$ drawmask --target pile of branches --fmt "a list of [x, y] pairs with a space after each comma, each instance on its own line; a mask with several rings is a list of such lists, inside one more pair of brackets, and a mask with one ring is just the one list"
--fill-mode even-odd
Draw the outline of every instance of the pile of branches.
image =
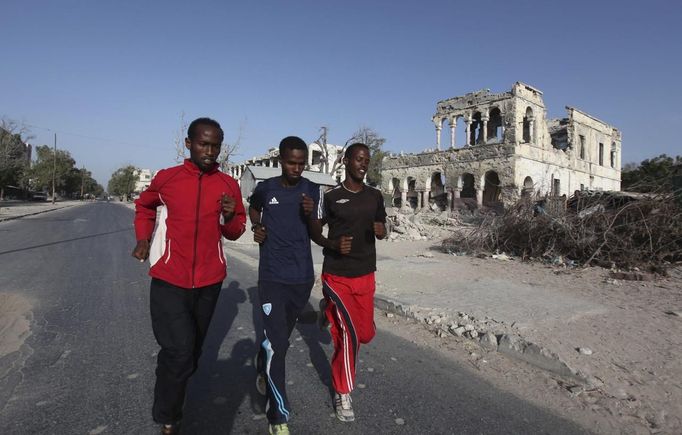
[[665, 274], [666, 265], [682, 261], [682, 208], [676, 204], [673, 195], [668, 192], [632, 195], [619, 192], [579, 192], [567, 200], [559, 213], [548, 213], [544, 207], [547, 200], [524, 198], [498, 216], [488, 215], [477, 227], [458, 231], [450, 238], [443, 241], [443, 247], [446, 251], [456, 253], [482, 253], [502, 252], [526, 259], [540, 259], [552, 261], [563, 259], [575, 264], [592, 265], [630, 270], [637, 268]]

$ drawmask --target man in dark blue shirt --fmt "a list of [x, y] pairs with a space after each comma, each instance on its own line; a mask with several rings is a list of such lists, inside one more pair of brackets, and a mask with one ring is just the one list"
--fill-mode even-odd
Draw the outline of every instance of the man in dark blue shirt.
[[290, 135], [282, 140], [279, 147], [282, 175], [265, 180], [257, 185], [250, 198], [249, 214], [255, 241], [260, 244], [259, 277], [258, 284], [259, 298], [262, 305], [264, 331], [256, 366], [258, 371], [257, 386], [260, 393], [268, 395], [267, 415], [271, 434], [289, 434], [287, 423], [290, 415], [289, 403], [286, 395], [285, 368], [285, 358], [289, 343], [289, 337], [302, 310], [308, 301], [315, 279], [314, 275], [308, 224], [309, 215], [319, 205], [320, 186], [301, 176], [307, 161], [308, 150], [304, 140]]

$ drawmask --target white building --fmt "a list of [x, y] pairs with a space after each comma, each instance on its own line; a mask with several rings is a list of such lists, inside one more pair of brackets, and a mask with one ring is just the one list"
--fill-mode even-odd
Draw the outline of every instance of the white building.
[[[307, 171], [325, 174], [329, 174], [334, 168], [334, 174], [329, 176], [338, 182], [342, 181], [345, 177], [345, 172], [341, 160], [344, 148], [342, 146], [327, 144], [327, 149], [329, 153], [328, 159], [324, 157], [325, 153], [318, 143], [314, 142], [308, 145], [308, 159], [306, 167]], [[278, 168], [279, 164], [279, 148], [270, 148], [267, 153], [236, 164], [228, 164], [225, 172], [237, 180], [241, 179], [242, 175], [248, 166], [259, 167]], [[334, 167], [336, 162], [336, 169]]]
[[152, 178], [159, 171], [153, 172], [149, 169], [139, 169], [134, 172], [134, 174], [137, 178], [135, 182], [134, 192], [139, 193], [145, 190], [151, 183]]
[[[244, 199], [248, 199], [255, 188], [259, 183], [266, 179], [281, 175], [281, 170], [275, 167], [253, 166], [246, 166], [239, 180], [241, 194]], [[319, 185], [330, 187], [334, 186], [338, 183], [328, 174], [310, 171], [304, 171], [302, 176]]]

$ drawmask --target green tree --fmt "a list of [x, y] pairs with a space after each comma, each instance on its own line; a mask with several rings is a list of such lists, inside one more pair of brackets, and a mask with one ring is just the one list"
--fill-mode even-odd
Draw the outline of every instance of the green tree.
[[682, 156], [671, 157], [663, 154], [653, 158], [644, 160], [638, 165], [631, 163], [626, 164], [622, 169], [621, 176], [621, 189], [625, 191], [645, 192], [660, 191], [672, 191], [672, 178], [673, 166], [682, 164]]
[[92, 177], [92, 173], [83, 167], [80, 172], [83, 194], [90, 194], [96, 197], [101, 196], [104, 192], [104, 188]]
[[381, 184], [381, 166], [383, 158], [387, 153], [382, 148], [387, 139], [382, 137], [374, 130], [365, 126], [363, 126], [358, 129], [346, 143], [348, 145], [358, 142], [363, 143], [369, 147], [371, 158], [367, 173], [367, 183], [374, 186], [377, 186]]
[[36, 146], [36, 160], [29, 173], [31, 189], [38, 191], [47, 191], [51, 192], [52, 187], [53, 173], [54, 171], [55, 187], [55, 191], [63, 195], [70, 195], [73, 191], [72, 181], [74, 176], [73, 172], [76, 163], [68, 151], [59, 149], [56, 152], [56, 159], [54, 149], [46, 145]]
[[4, 198], [4, 193], [7, 186], [21, 186], [25, 173], [29, 166], [28, 151], [28, 147], [25, 143], [26, 137], [22, 139], [22, 135], [26, 135], [26, 130], [18, 126], [14, 121], [3, 119], [0, 122], [0, 200]]
[[101, 195], [103, 188], [92, 177], [90, 172], [84, 168], [79, 169], [77, 168], [72, 168], [66, 176], [65, 186], [64, 190], [68, 196], [75, 198], [81, 198], [88, 194], [91, 194], [95, 196]]
[[134, 190], [137, 179], [136, 173], [139, 169], [131, 165], [126, 166], [118, 169], [112, 174], [108, 184], [108, 190], [109, 194], [117, 196], [130, 196]]

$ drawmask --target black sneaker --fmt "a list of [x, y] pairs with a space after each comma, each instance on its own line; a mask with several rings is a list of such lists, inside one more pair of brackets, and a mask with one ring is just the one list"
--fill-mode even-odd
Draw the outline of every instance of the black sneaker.
[[256, 389], [259, 394], [266, 397], [267, 391], [267, 380], [265, 372], [263, 367], [261, 355], [261, 350], [255, 355], [253, 363], [256, 370]]
[[329, 328], [329, 321], [326, 315], [326, 310], [328, 305], [327, 298], [322, 298], [319, 303], [319, 309], [317, 321], [319, 329], [323, 331]]

